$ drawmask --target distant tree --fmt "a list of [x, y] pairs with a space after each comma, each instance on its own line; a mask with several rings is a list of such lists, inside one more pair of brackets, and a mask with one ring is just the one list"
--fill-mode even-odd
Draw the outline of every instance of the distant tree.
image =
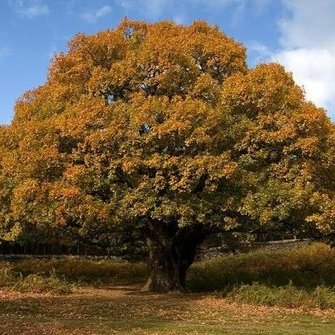
[[291, 76], [279, 64], [262, 64], [253, 69], [247, 69], [244, 47], [205, 22], [195, 22], [187, 27], [168, 22], [151, 24], [125, 20], [115, 29], [88, 36], [79, 33], [69, 44], [68, 52], [59, 54], [53, 59], [46, 84], [25, 94], [16, 104], [14, 120], [10, 126], [0, 129], [0, 146], [2, 153], [0, 160], [0, 232], [8, 239], [20, 235], [26, 227], [34, 225], [59, 234], [65, 239], [73, 234], [90, 239], [107, 239], [114, 234], [124, 232], [146, 241], [152, 273], [144, 289], [156, 291], [184, 290], [187, 271], [194, 259], [197, 246], [213, 231], [233, 238], [237, 234], [256, 234], [288, 231], [298, 235], [320, 237], [331, 233], [334, 228], [334, 127], [323, 110], [306, 101], [302, 90], [294, 82]]

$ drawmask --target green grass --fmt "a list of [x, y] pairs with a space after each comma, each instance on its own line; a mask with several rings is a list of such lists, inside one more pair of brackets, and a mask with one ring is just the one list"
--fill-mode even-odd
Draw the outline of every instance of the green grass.
[[324, 286], [320, 286], [310, 290], [300, 289], [292, 285], [277, 287], [269, 287], [263, 284], [255, 283], [251, 285], [245, 285], [234, 287], [231, 291], [223, 295], [228, 299], [237, 302], [257, 305], [280, 306], [290, 308], [296, 308], [301, 307], [308, 308], [335, 309], [335, 290]]
[[178, 335], [193, 334], [209, 335], [224, 334], [319, 334], [334, 334], [335, 314], [335, 251], [322, 244], [314, 244], [293, 250], [273, 251], [261, 251], [234, 256], [226, 256], [204, 262], [195, 263], [190, 270], [188, 281], [193, 293], [179, 295], [141, 294], [139, 289], [147, 277], [148, 269], [144, 264], [138, 263], [108, 261], [96, 261], [70, 257], [62, 259], [40, 260], [28, 260], [13, 262], [0, 262], [0, 334], [14, 335], [19, 334], [94, 334], [98, 335], [109, 334], [174, 334]]
[[206, 291], [225, 290], [229, 287], [255, 283], [255, 282], [269, 286], [284, 286], [290, 284], [301, 288], [310, 289], [319, 286], [324, 286], [331, 287], [335, 286], [335, 250], [324, 244], [318, 243], [294, 249], [272, 251], [258, 251], [246, 254], [219, 257], [215, 259], [203, 262], [198, 262], [192, 266], [189, 276], [189, 285], [192, 290], [197, 291]]
[[[259, 251], [246, 254], [226, 256], [207, 261], [195, 263], [190, 270], [188, 278], [188, 286], [192, 292], [218, 292], [228, 300], [258, 305], [279, 306], [293, 308], [299, 307], [318, 308], [324, 309], [335, 308], [335, 251], [324, 244], [318, 243], [294, 249], [277, 251]], [[76, 257], [68, 257], [61, 259], [37, 260], [33, 259], [14, 262], [0, 262], [0, 288], [13, 291], [36, 292], [70, 293], [77, 287], [88, 285], [98, 286], [103, 284], [116, 285], [125, 284], [144, 283], [148, 275], [148, 269], [145, 264], [107, 260], [89, 260]]]
[[18, 273], [13, 270], [9, 263], [0, 263], [0, 289], [7, 291], [29, 292], [38, 293], [49, 293], [64, 294], [71, 293], [74, 286], [73, 284], [66, 281], [65, 279], [58, 276], [52, 271], [49, 273], [44, 275], [40, 274], [34, 274], [22, 275], [22, 273]]
[[67, 257], [60, 259], [37, 260], [33, 259], [20, 261], [12, 264], [12, 270], [17, 273], [20, 273], [24, 275], [33, 274], [47, 274], [52, 272], [56, 275], [61, 276], [71, 281], [90, 282], [90, 283], [98, 281], [99, 282], [118, 283], [136, 283], [144, 280], [148, 275], [148, 267], [143, 263], [134, 263], [126, 261], [102, 260], [92, 260], [75, 257]]
[[90, 334], [100, 335], [107, 334], [146, 334], [150, 335], [159, 334], [182, 335], [190, 334], [194, 335], [243, 334], [316, 334], [320, 335], [334, 334], [335, 312], [308, 312], [268, 307], [258, 307], [230, 302], [217, 295], [211, 294], [162, 295], [156, 294], [140, 294], [137, 287], [110, 287], [78, 290], [74, 294], [62, 296], [37, 295], [29, 293], [5, 295], [0, 300], [0, 334], [14, 335], [21, 334], [55, 334], [59, 335]]
[[51, 273], [50, 275], [46, 276], [35, 274], [31, 274], [25, 277], [22, 277], [16, 280], [14, 284], [11, 286], [10, 290], [15, 291], [24, 292], [45, 293], [67, 294], [72, 292], [74, 286], [62, 279]]
[[42, 260], [32, 259], [15, 262], [0, 262], [0, 288], [11, 291], [30, 292], [36, 292], [60, 293], [62, 294], [71, 293], [76, 287], [91, 284], [100, 285], [104, 283], [115, 284], [128, 284], [142, 282], [148, 275], [146, 264], [138, 263], [107, 261], [95, 261], [71, 257], [67, 257], [63, 259], [58, 259]]
[[219, 257], [215, 259], [194, 264], [189, 275], [189, 287], [195, 292], [212, 291], [221, 292], [222, 296], [232, 301], [257, 305], [279, 306], [293, 308], [297, 307], [331, 309], [335, 308], [335, 250], [324, 244], [317, 243], [293, 249], [283, 250], [262, 250], [246, 254]]

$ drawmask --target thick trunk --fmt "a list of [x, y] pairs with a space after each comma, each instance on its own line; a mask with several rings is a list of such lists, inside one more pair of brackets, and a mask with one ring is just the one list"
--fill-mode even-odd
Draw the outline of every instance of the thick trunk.
[[165, 258], [156, 259], [155, 265], [151, 264], [151, 273], [149, 278], [145, 285], [142, 289], [142, 291], [161, 292], [184, 292], [185, 288], [179, 276], [179, 269], [178, 265], [175, 261], [171, 261], [169, 256]]
[[166, 236], [158, 238], [147, 237], [147, 244], [149, 251], [149, 260], [151, 271], [150, 277], [141, 291], [164, 292], [183, 292], [187, 289], [185, 288], [187, 272], [194, 260], [197, 246], [201, 240], [197, 234], [196, 238], [191, 234], [176, 234], [173, 236]]

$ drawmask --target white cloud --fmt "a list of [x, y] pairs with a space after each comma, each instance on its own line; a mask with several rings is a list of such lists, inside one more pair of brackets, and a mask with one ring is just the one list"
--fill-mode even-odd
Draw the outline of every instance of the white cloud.
[[20, 15], [29, 18], [31, 18], [48, 14], [50, 12], [49, 9], [48, 5], [41, 0], [12, 0], [11, 3], [14, 7], [15, 11]]
[[106, 5], [98, 9], [90, 11], [85, 12], [80, 15], [82, 19], [92, 23], [96, 21], [100, 18], [105, 16], [111, 13], [112, 10], [110, 6]]
[[310, 48], [317, 47], [317, 48], [324, 47], [328, 48], [330, 46], [335, 47], [334, 31], [335, 25], [335, 0], [281, 0], [288, 11], [289, 17], [284, 19], [279, 22], [279, 26], [282, 33], [281, 43], [288, 48], [293, 48], [306, 47]]
[[288, 12], [288, 17], [279, 21], [279, 27], [281, 34], [281, 49], [272, 56], [272, 60], [277, 61], [284, 65], [288, 70], [292, 72], [296, 82], [304, 87], [306, 93], [306, 97], [318, 105], [327, 109], [330, 116], [335, 117], [335, 39], [334, 35], [335, 27], [335, 0], [282, 0], [283, 4]]
[[306, 97], [318, 105], [327, 108], [330, 114], [335, 115], [335, 86], [334, 82], [335, 74], [335, 54], [328, 49], [308, 48], [297, 48], [299, 49], [288, 50], [284, 50], [275, 55], [275, 59], [284, 65], [288, 70], [292, 72], [297, 83], [303, 86], [306, 93]]

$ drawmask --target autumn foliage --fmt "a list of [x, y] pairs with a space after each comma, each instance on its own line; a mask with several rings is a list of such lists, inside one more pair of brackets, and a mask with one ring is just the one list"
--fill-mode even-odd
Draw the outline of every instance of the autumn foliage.
[[152, 24], [125, 20], [115, 29], [88, 36], [79, 34], [70, 41], [68, 51], [54, 56], [45, 85], [26, 93], [17, 102], [12, 125], [0, 127], [0, 238], [7, 240], [19, 239], [38, 230], [42, 238], [108, 242], [116, 234], [127, 234], [145, 240], [150, 252], [151, 276], [146, 286], [148, 290], [180, 290], [184, 288], [187, 270], [193, 261], [196, 247], [211, 233], [219, 231], [229, 239], [273, 232], [290, 232], [299, 236], [331, 236], [335, 225], [334, 194], [334, 127], [322, 109], [305, 100], [303, 90], [295, 84], [290, 74], [277, 64], [262, 64], [252, 69], [247, 69], [245, 48], [206, 22], [195, 22], [187, 27], [168, 22]]

